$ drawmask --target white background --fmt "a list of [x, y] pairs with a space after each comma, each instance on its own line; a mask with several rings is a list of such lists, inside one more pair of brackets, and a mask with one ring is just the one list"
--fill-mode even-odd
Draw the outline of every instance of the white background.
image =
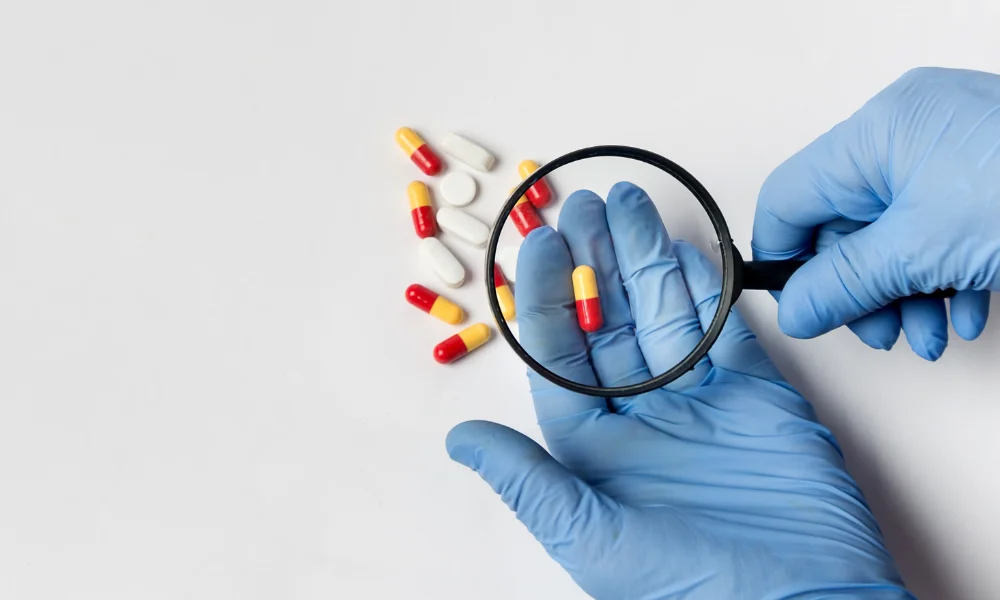
[[[524, 156], [543, 160], [595, 142], [633, 144], [668, 155], [698, 176], [722, 206], [738, 243], [747, 252], [757, 189], [771, 169], [913, 65], [942, 65], [1000, 71], [1000, 9], [993, 0], [867, 2], [416, 1], [94, 0], [87, 2], [1, 0], [0, 5], [0, 597], [14, 599], [582, 598], [574, 585], [476, 475], [447, 460], [443, 439], [451, 426], [470, 417], [496, 420], [538, 437], [522, 366], [500, 340], [448, 369], [432, 363], [430, 348], [453, 331], [404, 304], [401, 291], [412, 281], [434, 282], [416, 261], [404, 185], [419, 174], [392, 143], [400, 125], [417, 127], [432, 143], [453, 129], [479, 139], [501, 157], [472, 212], [488, 220], [515, 179], [515, 164]], [[1000, 533], [998, 320], [977, 343], [955, 343], [938, 364], [926, 364], [901, 345], [889, 354], [867, 350], [847, 332], [796, 342], [777, 333], [773, 301], [756, 292], [739, 304], [790, 379], [810, 397], [839, 437], [911, 587], [923, 598], [1000, 598]], [[487, 320], [480, 253], [451, 244], [470, 267], [470, 283], [454, 294], [480, 320]]]

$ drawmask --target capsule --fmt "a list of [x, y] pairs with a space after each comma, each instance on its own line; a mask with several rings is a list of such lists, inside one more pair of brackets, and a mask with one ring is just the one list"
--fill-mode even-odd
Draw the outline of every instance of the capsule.
[[482, 248], [486, 246], [490, 235], [490, 228], [484, 223], [458, 208], [444, 207], [438, 211], [436, 219], [441, 230], [462, 240], [474, 246]]
[[533, 230], [542, 226], [543, 224], [539, 215], [532, 204], [528, 202], [526, 196], [522, 196], [515, 205], [510, 214], [510, 218], [521, 235], [525, 237]]
[[403, 127], [396, 132], [396, 140], [401, 149], [406, 153], [417, 167], [428, 176], [433, 176], [439, 173], [442, 169], [442, 163], [440, 159], [419, 135], [409, 128]]
[[[531, 203], [537, 208], [543, 208], [551, 202], [552, 198], [552, 192], [546, 181], [542, 178], [527, 190], [526, 196]], [[539, 166], [536, 162], [529, 160], [523, 160], [518, 167], [518, 172], [523, 182], [526, 179], [538, 170]]]
[[516, 282], [516, 269], [520, 246], [505, 246], [496, 252], [497, 262], [509, 282]]
[[436, 237], [423, 239], [419, 242], [417, 252], [420, 259], [447, 286], [453, 288], [461, 287], [464, 283], [466, 276], [465, 268], [448, 248]]
[[503, 316], [506, 321], [513, 321], [516, 317], [516, 312], [514, 298], [513, 294], [501, 270], [498, 265], [494, 264], [494, 276], [497, 299]]
[[418, 237], [423, 238], [427, 238], [432, 237], [436, 234], [437, 228], [436, 222], [431, 204], [430, 193], [426, 185], [422, 182], [418, 181], [414, 181], [409, 185], [407, 190], [412, 219], [415, 231]]
[[487, 149], [457, 134], [449, 133], [442, 142], [441, 146], [446, 154], [468, 166], [482, 172], [488, 172], [494, 166], [495, 158]]
[[595, 271], [590, 266], [580, 265], [572, 273], [573, 286], [579, 326], [585, 331], [591, 333], [598, 331], [603, 326], [603, 320]]
[[489, 327], [482, 323], [477, 323], [452, 336], [435, 346], [434, 351], [434, 357], [437, 362], [443, 364], [449, 364], [463, 357], [483, 345], [490, 339], [491, 331]]
[[461, 323], [465, 317], [464, 311], [458, 306], [446, 298], [419, 284], [412, 284], [406, 290], [406, 299], [410, 304], [448, 324], [456, 325]]

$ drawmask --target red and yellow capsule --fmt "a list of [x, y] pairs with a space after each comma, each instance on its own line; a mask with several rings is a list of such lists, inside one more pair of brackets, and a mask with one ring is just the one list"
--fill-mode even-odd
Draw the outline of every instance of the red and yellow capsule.
[[418, 181], [414, 181], [409, 185], [407, 190], [412, 219], [415, 231], [418, 237], [423, 238], [433, 237], [436, 233], [437, 228], [431, 204], [430, 193], [426, 185], [422, 182]]
[[418, 168], [428, 176], [433, 176], [439, 173], [442, 169], [442, 163], [440, 159], [419, 135], [409, 128], [403, 127], [396, 131], [396, 140], [401, 149], [406, 153]]
[[[528, 189], [526, 196], [529, 201], [537, 208], [542, 208], [549, 204], [552, 198], [552, 192], [546, 181], [542, 178]], [[518, 169], [519, 176], [524, 180], [538, 170], [539, 166], [536, 162], [529, 160], [524, 160], [519, 164]]]
[[[525, 237], [533, 230], [543, 226], [543, 223], [540, 216], [533, 205], [527, 201], [526, 196], [522, 196], [515, 205], [510, 214], [510, 218], [521, 235]], [[511, 188], [512, 194], [516, 188]]]
[[465, 318], [464, 310], [446, 298], [419, 284], [412, 284], [406, 290], [406, 299], [410, 304], [435, 317], [446, 323], [454, 325], [460, 324]]
[[494, 276], [497, 299], [503, 316], [506, 321], [510, 321], [516, 319], [516, 313], [514, 297], [512, 292], [499, 266], [494, 264]]
[[592, 333], [597, 331], [603, 326], [603, 320], [595, 271], [590, 266], [580, 265], [572, 273], [573, 286], [579, 325], [584, 331]]
[[483, 345], [490, 339], [491, 331], [489, 327], [482, 323], [477, 323], [450, 337], [437, 345], [434, 349], [434, 358], [438, 363], [447, 364], [459, 359]]

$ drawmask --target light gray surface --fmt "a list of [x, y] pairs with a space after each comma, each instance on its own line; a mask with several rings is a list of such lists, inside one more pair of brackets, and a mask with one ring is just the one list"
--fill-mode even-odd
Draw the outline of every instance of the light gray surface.
[[[433, 365], [429, 348], [453, 331], [406, 306], [401, 292], [409, 282], [434, 280], [419, 268], [406, 208], [405, 183], [418, 174], [393, 147], [393, 131], [406, 123], [433, 139], [455, 130], [487, 145], [500, 159], [469, 211], [488, 222], [523, 158], [542, 160], [593, 142], [634, 144], [666, 154], [696, 174], [719, 201], [742, 248], [747, 249], [756, 192], [769, 170], [911, 66], [942, 65], [1000, 71], [1000, 10], [995, 2], [569, 2], [368, 2], [179, 0], [167, 3], [63, 0], [0, 4], [0, 521], [0, 597], [31, 599], [420, 598], [535, 599], [584, 597], [478, 478], [447, 460], [442, 441], [450, 426], [469, 417], [494, 419], [538, 437], [521, 365], [499, 340], [452, 369]], [[847, 332], [800, 343], [777, 334], [771, 299], [751, 293], [739, 305], [789, 376], [806, 392], [838, 435], [910, 584], [923, 598], [999, 598], [1000, 484], [997, 480], [1000, 329], [996, 324], [975, 344], [956, 343], [938, 365], [925, 364], [902, 347], [888, 355], [865, 349]], [[471, 281], [453, 295], [486, 320], [478, 251], [451, 243], [470, 268]]]

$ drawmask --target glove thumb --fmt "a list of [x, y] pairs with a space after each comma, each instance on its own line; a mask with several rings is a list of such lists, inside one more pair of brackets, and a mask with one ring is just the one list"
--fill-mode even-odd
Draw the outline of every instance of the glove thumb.
[[[493, 489], [551, 555], [572, 573], [576, 556], [590, 556], [590, 549], [605, 547], [612, 541], [602, 539], [618, 515], [617, 504], [609, 498], [596, 492], [568, 470], [531, 439], [507, 427], [486, 421], [471, 421], [456, 425], [447, 436], [446, 447], [451, 458], [477, 472]], [[576, 554], [581, 549], [585, 554]]]
[[780, 296], [778, 314], [779, 327], [787, 335], [797, 338], [812, 338], [849, 323], [898, 299], [923, 291], [917, 288], [917, 280], [932, 279], [932, 273], [922, 273], [920, 265], [904, 259], [906, 249], [895, 246], [908, 236], [894, 235], [895, 226], [892, 211], [887, 211], [876, 221], [857, 231], [844, 236], [809, 260], [789, 279]]

